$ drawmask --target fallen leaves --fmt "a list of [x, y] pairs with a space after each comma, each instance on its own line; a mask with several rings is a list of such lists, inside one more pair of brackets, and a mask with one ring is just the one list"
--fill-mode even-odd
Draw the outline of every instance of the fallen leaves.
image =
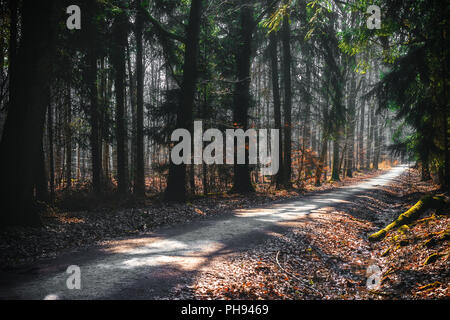
[[[421, 224], [400, 229], [379, 244], [370, 244], [366, 238], [371, 232], [394, 218], [420, 196], [417, 191], [428, 192], [432, 187], [419, 184], [420, 176], [414, 171], [400, 178], [392, 185], [375, 190], [356, 197], [350, 202], [321, 210], [303, 226], [294, 228], [286, 234], [273, 234], [269, 240], [252, 250], [213, 261], [207, 267], [208, 272], [202, 272], [193, 279], [191, 287], [178, 289], [177, 296], [181, 299], [372, 299], [441, 298], [449, 296], [449, 282], [448, 261], [440, 266], [434, 265], [427, 266], [428, 270], [424, 270], [422, 265], [424, 253], [415, 251], [420, 244], [414, 239], [422, 237], [421, 232], [440, 237], [448, 225], [448, 220], [436, 219], [427, 219]], [[384, 271], [381, 290], [367, 290], [366, 285], [367, 278], [366, 269], [372, 264], [380, 265]], [[399, 236], [394, 245], [393, 235]], [[444, 263], [443, 258], [434, 263]], [[410, 184], [415, 184], [415, 189], [410, 188]], [[219, 278], [221, 286], [216, 285]]]

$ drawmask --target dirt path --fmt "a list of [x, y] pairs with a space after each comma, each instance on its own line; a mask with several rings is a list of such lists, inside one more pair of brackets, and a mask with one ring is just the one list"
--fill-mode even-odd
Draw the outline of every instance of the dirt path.
[[[314, 219], [314, 212], [321, 208], [350, 201], [356, 194], [360, 195], [379, 186], [388, 184], [408, 168], [405, 166], [399, 166], [382, 175], [359, 184], [340, 188], [332, 191], [306, 196], [299, 200], [281, 201], [266, 207], [236, 211], [232, 218], [213, 218], [193, 224], [161, 229], [150, 236], [129, 238], [115, 241], [104, 247], [73, 254], [67, 254], [49, 262], [41, 262], [31, 267], [7, 273], [0, 274], [0, 299], [18, 298], [26, 299], [151, 299], [168, 297], [174, 287], [189, 286], [194, 276], [201, 270], [205, 270], [216, 259], [252, 248], [268, 239], [273, 232], [282, 233], [287, 229], [286, 222], [295, 223]], [[70, 275], [65, 270], [71, 265], [78, 265], [81, 271], [81, 289], [68, 290], [66, 283]]]

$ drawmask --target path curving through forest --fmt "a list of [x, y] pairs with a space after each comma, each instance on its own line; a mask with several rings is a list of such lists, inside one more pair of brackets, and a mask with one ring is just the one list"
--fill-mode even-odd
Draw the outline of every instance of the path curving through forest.
[[[30, 267], [0, 274], [0, 299], [156, 299], [166, 297], [175, 286], [189, 286], [194, 275], [200, 270], [206, 269], [215, 258], [248, 249], [270, 237], [272, 232], [283, 232], [282, 222], [313, 218], [312, 212], [326, 206], [351, 201], [351, 198], [383, 185], [387, 185], [406, 170], [408, 166], [398, 166], [386, 173], [358, 184], [343, 187], [325, 192], [307, 195], [296, 200], [283, 200], [258, 208], [236, 210], [232, 217], [213, 218], [180, 226], [162, 228], [150, 235], [116, 240], [104, 246], [75, 253], [68, 253], [50, 261], [40, 262]], [[65, 272], [70, 265], [80, 266], [81, 289], [68, 289], [66, 281], [71, 275]]]

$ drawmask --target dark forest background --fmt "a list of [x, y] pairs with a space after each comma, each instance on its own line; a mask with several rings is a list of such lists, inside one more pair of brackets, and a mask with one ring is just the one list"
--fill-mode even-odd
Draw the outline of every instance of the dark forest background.
[[[447, 189], [450, 183], [448, 77], [448, 4], [443, 1], [374, 1], [234, 0], [222, 1], [126, 0], [28, 1], [1, 0], [0, 5], [0, 161], [1, 225], [40, 225], [39, 212], [48, 205], [75, 194], [86, 194], [86, 198], [101, 200], [109, 197], [138, 200], [161, 193], [166, 201], [185, 201], [191, 196], [228, 192], [244, 194], [275, 189], [303, 188], [307, 184], [319, 184], [352, 176], [354, 172], [391, 166], [401, 161], [413, 161], [422, 169], [422, 180], [433, 179]], [[175, 165], [170, 162], [170, 135], [177, 127], [192, 130], [194, 120], [203, 120], [204, 130], [211, 128], [280, 128], [280, 170], [276, 176], [260, 176], [255, 165]], [[74, 3], [81, 8], [81, 30], [68, 30], [66, 8]], [[381, 8], [381, 29], [368, 29], [366, 8], [373, 3]]]

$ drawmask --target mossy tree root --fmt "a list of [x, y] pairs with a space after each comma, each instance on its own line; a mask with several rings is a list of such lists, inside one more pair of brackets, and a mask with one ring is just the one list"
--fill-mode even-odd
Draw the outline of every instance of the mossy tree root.
[[388, 232], [401, 226], [409, 224], [414, 221], [418, 219], [422, 213], [429, 209], [439, 209], [445, 205], [445, 197], [441, 196], [436, 196], [426, 195], [419, 200], [415, 205], [405, 212], [400, 215], [397, 219], [384, 228], [373, 234], [369, 236], [369, 241], [374, 242], [380, 241], [386, 236]]

